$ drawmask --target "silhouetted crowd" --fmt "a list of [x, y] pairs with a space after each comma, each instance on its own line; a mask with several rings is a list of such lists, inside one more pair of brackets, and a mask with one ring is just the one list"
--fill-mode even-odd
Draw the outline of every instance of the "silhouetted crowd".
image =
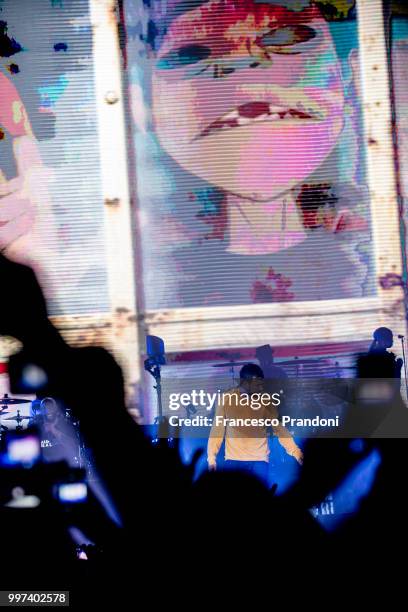
[[[104, 348], [69, 348], [48, 319], [44, 298], [32, 270], [0, 257], [0, 277], [5, 290], [1, 301], [0, 334], [15, 337], [22, 343], [22, 350], [10, 358], [9, 371], [12, 393], [25, 393], [23, 375], [27, 363], [46, 373], [42, 395], [59, 398], [79, 420], [86, 447], [90, 449], [95, 471], [116, 518], [109, 516], [102, 501], [90, 488], [86, 503], [65, 507], [49, 493], [53, 481], [65, 466], [56, 464], [38, 465], [30, 469], [1, 467], [0, 514], [3, 588], [71, 590], [73, 603], [77, 591], [85, 601], [142, 597], [158, 602], [161, 597], [174, 601], [182, 600], [185, 586], [194, 586], [198, 602], [214, 587], [235, 591], [246, 586], [250, 575], [257, 581], [254, 590], [268, 591], [272, 602], [286, 580], [340, 579], [339, 568], [347, 568], [348, 580], [357, 579], [363, 566], [378, 571], [379, 559], [393, 559], [396, 542], [403, 551], [407, 533], [404, 505], [406, 439], [402, 437], [366, 438], [357, 454], [351, 447], [349, 438], [309, 439], [303, 448], [304, 460], [299, 478], [287, 493], [278, 496], [274, 486], [269, 490], [260, 481], [245, 474], [224, 471], [206, 472], [198, 479], [193, 479], [199, 452], [189, 465], [182, 464], [177, 441], [160, 440], [154, 446], [125, 409], [123, 374], [112, 356]], [[327, 532], [310, 513], [374, 448], [381, 458], [372, 487], [357, 510], [334, 531]], [[42, 502], [36, 508], [9, 507], [10, 490], [17, 484], [28, 491], [34, 486]], [[371, 354], [359, 363], [364, 375], [389, 376], [381, 356]], [[114, 423], [114, 435], [107, 432], [106, 422]], [[398, 408], [405, 419], [403, 400]]]

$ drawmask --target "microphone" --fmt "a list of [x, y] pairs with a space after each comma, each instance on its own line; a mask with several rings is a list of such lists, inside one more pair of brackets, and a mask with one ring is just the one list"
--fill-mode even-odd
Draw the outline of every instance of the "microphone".
[[397, 337], [400, 339], [404, 339], [404, 335], [398, 335]]

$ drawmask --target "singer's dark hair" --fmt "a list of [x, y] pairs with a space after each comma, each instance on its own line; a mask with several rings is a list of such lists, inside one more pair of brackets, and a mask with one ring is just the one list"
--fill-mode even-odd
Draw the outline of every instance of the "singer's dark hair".
[[243, 380], [252, 378], [256, 377], [257, 378], [264, 378], [264, 374], [262, 369], [259, 365], [251, 363], [250, 363], [243, 366], [240, 371], [240, 379]]

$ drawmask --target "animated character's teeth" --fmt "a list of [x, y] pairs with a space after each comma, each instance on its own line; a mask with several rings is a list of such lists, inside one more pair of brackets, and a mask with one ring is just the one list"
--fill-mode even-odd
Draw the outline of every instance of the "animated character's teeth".
[[266, 114], [259, 115], [252, 120], [255, 122], [260, 121], [264, 121], [268, 119], [271, 116], [268, 113]]
[[247, 125], [253, 122], [254, 120], [252, 119], [240, 116], [239, 116], [237, 121], [239, 125]]
[[218, 131], [224, 131], [235, 127], [246, 126], [252, 123], [257, 122], [276, 121], [290, 119], [309, 119], [318, 118], [315, 112], [310, 112], [301, 104], [297, 104], [295, 108], [286, 108], [264, 102], [252, 102], [243, 105], [227, 113], [208, 126], [197, 138], [209, 135]]
[[271, 114], [278, 113], [278, 114], [287, 112], [287, 109], [277, 106], [270, 104], [269, 107], [269, 113]]
[[238, 109], [234, 109], [234, 110], [228, 113], [221, 118], [222, 121], [227, 121], [235, 119], [238, 119], [240, 116]]

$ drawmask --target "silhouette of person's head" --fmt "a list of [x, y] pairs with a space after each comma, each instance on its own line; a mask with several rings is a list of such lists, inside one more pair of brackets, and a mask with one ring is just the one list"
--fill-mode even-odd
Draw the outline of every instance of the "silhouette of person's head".
[[376, 344], [376, 348], [380, 349], [385, 350], [392, 347], [393, 343], [393, 332], [388, 328], [384, 327], [380, 327], [375, 330], [373, 334], [374, 339]]
[[256, 357], [262, 366], [262, 367], [266, 367], [274, 363], [274, 352], [272, 347], [268, 344], [256, 348], [256, 352], [255, 353]]

